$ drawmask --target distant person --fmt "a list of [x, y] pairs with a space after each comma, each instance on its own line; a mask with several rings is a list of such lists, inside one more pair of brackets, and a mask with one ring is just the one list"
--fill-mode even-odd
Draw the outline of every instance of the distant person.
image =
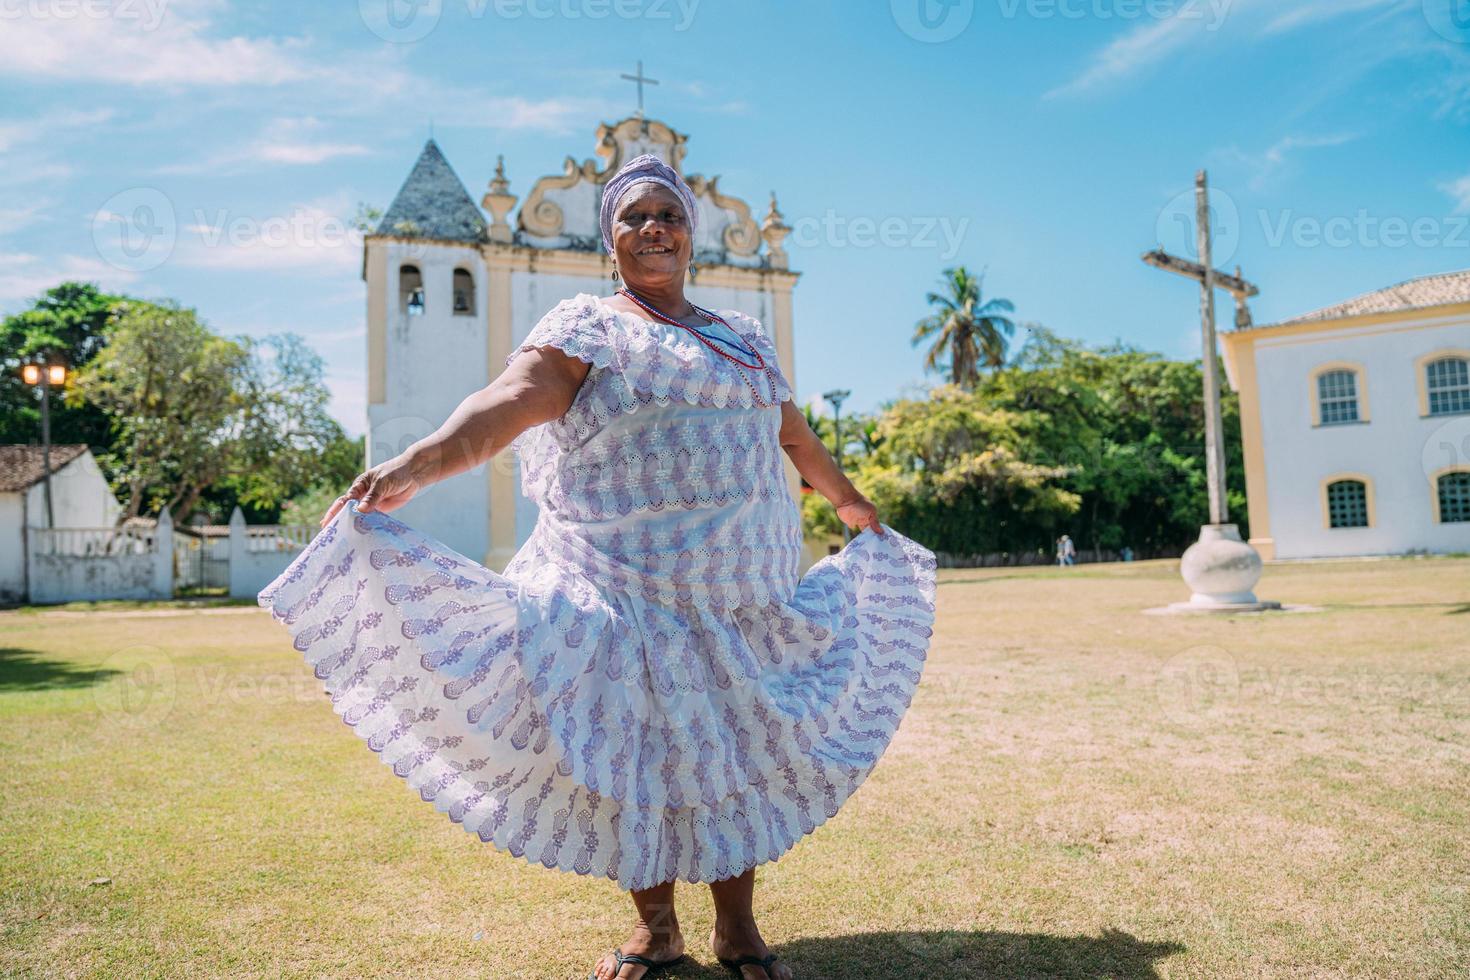
[[1059, 566], [1075, 565], [1076, 553], [1075, 545], [1069, 535], [1063, 534], [1057, 541], [1057, 561]]
[[1124, 562], [1130, 562], [1134, 560], [1134, 553], [1132, 548], [1125, 545], [1121, 551], [1121, 557]]

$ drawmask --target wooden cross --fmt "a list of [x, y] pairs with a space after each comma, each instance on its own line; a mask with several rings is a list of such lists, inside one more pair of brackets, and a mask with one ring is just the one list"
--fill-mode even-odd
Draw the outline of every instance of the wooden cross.
[[633, 75], [625, 73], [621, 75], [622, 79], [636, 82], [638, 90], [638, 115], [641, 119], [644, 113], [643, 84], [656, 85], [660, 83], [643, 75], [643, 67], [640, 59], [637, 63], [637, 73]]
[[1217, 363], [1214, 292], [1217, 287], [1228, 290], [1236, 300], [1236, 325], [1238, 329], [1249, 328], [1251, 321], [1247, 300], [1260, 292], [1256, 286], [1242, 278], [1239, 266], [1233, 275], [1213, 269], [1211, 255], [1212, 246], [1206, 172], [1201, 169], [1196, 176], [1196, 207], [1198, 263], [1170, 255], [1159, 249], [1143, 254], [1142, 259], [1148, 264], [1199, 282], [1201, 291], [1202, 356], [1205, 422], [1207, 479], [1211, 524], [1223, 524], [1229, 520], [1225, 484], [1224, 445]]

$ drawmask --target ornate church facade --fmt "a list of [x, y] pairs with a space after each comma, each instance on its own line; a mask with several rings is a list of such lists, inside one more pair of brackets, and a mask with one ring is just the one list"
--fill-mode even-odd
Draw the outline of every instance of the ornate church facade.
[[[537, 179], [519, 209], [501, 160], [478, 207], [431, 138], [374, 233], [365, 237], [362, 272], [367, 288], [367, 467], [387, 460], [438, 428], [465, 396], [491, 382], [503, 368], [505, 358], [553, 305], [580, 292], [611, 294], [611, 259], [601, 249], [597, 218], [604, 184], [626, 161], [642, 153], [655, 153], [688, 180], [700, 210], [694, 257], [697, 274], [686, 290], [692, 301], [709, 308], [734, 308], [760, 320], [772, 335], [784, 372], [794, 382], [792, 291], [799, 274], [790, 270], [783, 242], [788, 233], [772, 194], [769, 211], [758, 224], [746, 202], [721, 191], [717, 178], [683, 174], [687, 137], [661, 122], [636, 116], [597, 129], [594, 159], [567, 158], [562, 172]], [[533, 529], [536, 507], [521, 495], [515, 455], [505, 451], [486, 464], [424, 490], [396, 513], [406, 522], [492, 569], [501, 570]], [[787, 461], [792, 494], [799, 494], [799, 476]]]

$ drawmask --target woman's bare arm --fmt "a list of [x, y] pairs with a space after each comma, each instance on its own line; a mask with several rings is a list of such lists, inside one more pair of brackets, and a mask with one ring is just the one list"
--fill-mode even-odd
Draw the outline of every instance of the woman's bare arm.
[[842, 471], [831, 454], [812, 429], [793, 401], [788, 399], [781, 406], [782, 415], [779, 441], [804, 479], [834, 505], [840, 518], [850, 526], [870, 527], [877, 533], [882, 533], [875, 508]]
[[424, 487], [475, 467], [500, 452], [529, 427], [558, 418], [570, 407], [591, 366], [553, 347], [531, 348], [513, 361], [492, 383], [466, 397], [437, 430], [410, 446], [407, 450], [359, 475], [346, 493], [332, 504], [320, 522], [323, 527], [353, 498], [361, 511], [391, 511], [403, 505]]
[[571, 405], [591, 365], [556, 348], [546, 347], [525, 351], [490, 384], [466, 397], [437, 430], [412, 445], [405, 451], [415, 474], [427, 484], [443, 480], [477, 466], [504, 450], [516, 437], [530, 427], [561, 417]]

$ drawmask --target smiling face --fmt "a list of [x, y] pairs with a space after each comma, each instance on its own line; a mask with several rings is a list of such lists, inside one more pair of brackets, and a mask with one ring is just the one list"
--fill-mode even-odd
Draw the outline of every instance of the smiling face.
[[632, 289], [660, 292], [681, 284], [690, 262], [692, 246], [688, 217], [678, 195], [661, 184], [646, 182], [632, 187], [618, 203], [612, 225], [612, 237], [618, 272]]

